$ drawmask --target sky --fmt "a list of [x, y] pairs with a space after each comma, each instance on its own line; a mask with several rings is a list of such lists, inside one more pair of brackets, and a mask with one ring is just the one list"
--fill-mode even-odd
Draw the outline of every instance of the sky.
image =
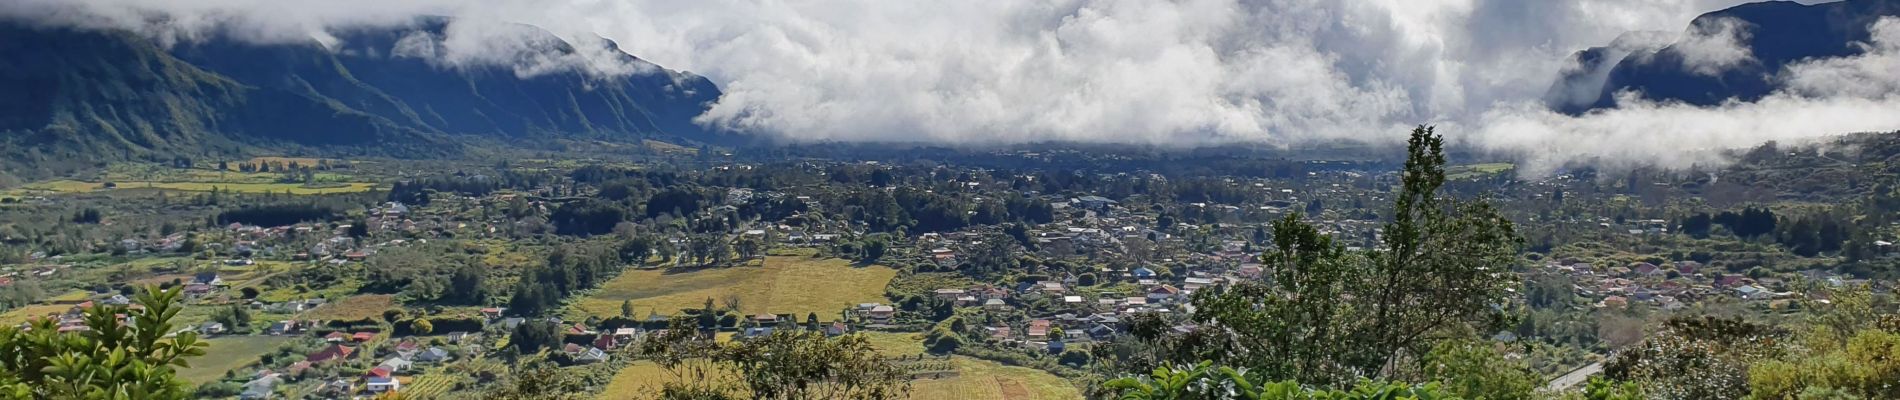
[[13, 0], [0, 5], [0, 14], [55, 25], [132, 29], [169, 44], [221, 35], [262, 42], [335, 41], [329, 33], [354, 27], [399, 24], [418, 14], [456, 16], [449, 33], [415, 54], [440, 58], [442, 66], [508, 64], [523, 76], [569, 68], [609, 75], [651, 72], [595, 54], [535, 57], [548, 44], [516, 39], [504, 23], [531, 23], [577, 43], [607, 38], [643, 60], [709, 77], [726, 93], [700, 120], [702, 124], [790, 141], [853, 141], [976, 144], [1064, 141], [1206, 146], [1243, 142], [1293, 146], [1322, 142], [1399, 143], [1412, 126], [1431, 123], [1453, 143], [1520, 160], [1524, 174], [1546, 174], [1577, 163], [1678, 168], [1724, 163], [1719, 150], [1771, 141], [1803, 141], [1842, 133], [1899, 129], [1900, 79], [1900, 22], [1885, 23], [1863, 56], [1803, 63], [1781, 77], [1790, 89], [1757, 102], [1701, 107], [1628, 101], [1618, 110], [1569, 117], [1545, 110], [1546, 93], [1577, 50], [1613, 44], [1639, 47], [1672, 42], [1687, 50], [1683, 63], [1697, 73], [1715, 74], [1753, 58], [1735, 42], [1749, 34], [1746, 25], [1716, 22], [1691, 28], [1689, 22], [1700, 14], [1742, 3], [1734, 0], [1127, 0], [906, 1], [900, 0], [337, 0], [320, 2], [261, 0]]

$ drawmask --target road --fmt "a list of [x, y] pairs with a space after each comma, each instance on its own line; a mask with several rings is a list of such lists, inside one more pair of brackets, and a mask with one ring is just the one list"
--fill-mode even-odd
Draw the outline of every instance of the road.
[[1566, 391], [1586, 382], [1587, 382], [1589, 377], [1601, 373], [1603, 369], [1602, 362], [1595, 362], [1572, 371], [1549, 382], [1546, 388], [1547, 391], [1556, 392]]

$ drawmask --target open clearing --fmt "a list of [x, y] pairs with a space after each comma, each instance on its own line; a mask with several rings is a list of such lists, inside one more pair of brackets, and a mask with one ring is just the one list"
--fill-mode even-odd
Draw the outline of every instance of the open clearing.
[[206, 348], [206, 356], [191, 359], [192, 367], [179, 369], [178, 375], [186, 381], [196, 384], [211, 382], [218, 380], [228, 371], [242, 367], [256, 361], [258, 357], [277, 348], [281, 344], [291, 339], [287, 337], [271, 336], [225, 336], [206, 339], [210, 346]]
[[1477, 164], [1453, 166], [1446, 169], [1447, 179], [1470, 179], [1494, 175], [1506, 172], [1515, 168], [1514, 164], [1510, 163], [1485, 163], [1483, 164]]
[[597, 316], [619, 315], [623, 301], [631, 300], [639, 316], [653, 311], [665, 315], [677, 314], [681, 309], [702, 307], [706, 299], [713, 299], [718, 307], [728, 295], [738, 295], [742, 311], [747, 314], [770, 313], [791, 314], [801, 319], [808, 313], [816, 313], [822, 321], [836, 319], [842, 309], [863, 303], [884, 302], [884, 290], [897, 271], [884, 266], [855, 267], [845, 260], [789, 256], [767, 256], [761, 267], [736, 267], [669, 273], [659, 270], [628, 271], [604, 285], [595, 293], [579, 301], [576, 305], [581, 312]]
[[[374, 189], [377, 184], [360, 182], [340, 183], [328, 183], [311, 186], [298, 183], [219, 182], [172, 182], [126, 181], [113, 183], [117, 189], [152, 189], [205, 192], [215, 190], [237, 193], [287, 193], [295, 195], [329, 194], [365, 192]], [[109, 190], [101, 183], [66, 180], [58, 180], [30, 184], [20, 188], [24, 191], [32, 192], [77, 193]]]
[[[1037, 369], [1006, 366], [990, 361], [955, 355], [950, 362], [957, 375], [936, 379], [918, 379], [913, 381], [909, 399], [928, 400], [1032, 400], [1077, 399], [1082, 398], [1080, 391], [1065, 379]], [[662, 384], [676, 378], [652, 362], [638, 361], [619, 371], [613, 380], [597, 398], [603, 400], [653, 399]], [[921, 338], [913, 333], [861, 332], [884, 356], [891, 357], [922, 354], [923, 349]], [[723, 373], [713, 379], [731, 379]]]
[[[1064, 379], [1042, 371], [1029, 368], [1004, 366], [994, 362], [955, 355], [951, 363], [957, 370], [957, 376], [938, 379], [919, 379], [912, 381], [910, 399], [925, 400], [1061, 400], [1082, 398], [1080, 391]], [[604, 400], [653, 399], [662, 384], [674, 378], [671, 374], [650, 361], [639, 361], [631, 364], [617, 373], [614, 379], [596, 399]]]
[[34, 304], [12, 309], [0, 315], [0, 324], [10, 325], [17, 325], [26, 322], [35, 318], [65, 312], [73, 307], [72, 305], [50, 304]]
[[942, 379], [919, 379], [912, 382], [911, 399], [934, 400], [1045, 400], [1082, 398], [1080, 392], [1070, 382], [1044, 371], [1023, 367], [1005, 366], [994, 362], [961, 356], [954, 356], [952, 362], [959, 376]]
[[351, 321], [369, 319], [380, 318], [383, 312], [395, 307], [394, 295], [359, 295], [333, 301], [306, 312], [299, 316], [300, 319], [335, 320]]

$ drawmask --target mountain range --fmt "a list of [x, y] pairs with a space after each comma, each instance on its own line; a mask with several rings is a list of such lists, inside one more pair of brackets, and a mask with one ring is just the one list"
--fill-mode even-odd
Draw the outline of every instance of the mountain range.
[[450, 21], [434, 18], [395, 28], [364, 28], [334, 32], [332, 42], [255, 43], [219, 37], [167, 46], [129, 31], [37, 26], [19, 21], [0, 21], [0, 83], [9, 92], [0, 96], [0, 139], [11, 162], [34, 165], [236, 151], [246, 147], [357, 147], [366, 151], [428, 155], [456, 153], [466, 136], [506, 140], [551, 137], [658, 139], [678, 143], [714, 143], [734, 138], [701, 128], [691, 121], [722, 94], [712, 82], [696, 75], [664, 69], [621, 51], [612, 42], [601, 38], [596, 49], [584, 49], [535, 27], [518, 26], [528, 32], [521, 42], [542, 44], [531, 57], [575, 57], [583, 49], [633, 71], [613, 76], [575, 68], [525, 72], [501, 63], [448, 65], [430, 57], [403, 54], [397, 46], [439, 46]]
[[[1609, 45], [1582, 50], [1573, 56], [1573, 67], [1566, 70], [1550, 88], [1544, 100], [1552, 109], [1571, 114], [1618, 106], [1617, 92], [1629, 92], [1646, 101], [1671, 102], [1708, 106], [1731, 100], [1756, 101], [1782, 88], [1780, 77], [1785, 67], [1804, 60], [1858, 55], [1866, 50], [1862, 45], [1870, 39], [1872, 25], [1882, 17], [1900, 16], [1900, 0], [1849, 0], [1808, 5], [1787, 1], [1773, 1], [1745, 4], [1700, 15], [1681, 36], [1650, 32], [1630, 32]], [[1710, 36], [1726, 35], [1735, 49], [1747, 50], [1747, 58], [1719, 68], [1699, 68], [1695, 61]]]

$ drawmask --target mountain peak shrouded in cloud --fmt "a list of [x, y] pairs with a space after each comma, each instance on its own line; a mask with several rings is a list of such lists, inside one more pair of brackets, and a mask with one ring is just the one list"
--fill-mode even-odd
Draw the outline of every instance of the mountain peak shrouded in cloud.
[[[567, 44], [602, 39], [601, 49], [613, 44], [660, 65], [703, 73], [723, 94], [692, 122], [700, 129], [741, 132], [789, 141], [870, 141], [971, 144], [1061, 141], [1200, 146], [1247, 142], [1293, 146], [1335, 141], [1388, 143], [1413, 124], [1437, 124], [1456, 143], [1525, 160], [1527, 173], [1549, 172], [1571, 163], [1680, 166], [1722, 162], [1714, 150], [1855, 131], [1900, 129], [1900, 121], [1856, 112], [1896, 104], [1892, 91], [1837, 83], [1878, 73], [1884, 50], [1868, 32], [1890, 0], [1850, 0], [1842, 5], [1746, 4], [1739, 0], [1363, 0], [1039, 0], [997, 3], [842, 0], [802, 2], [708, 1], [494, 1], [474, 3], [446, 0], [301, 2], [218, 0], [17, 0], [0, 6], [0, 15], [52, 24], [128, 29], [173, 44], [220, 36], [255, 42], [344, 41], [352, 29], [407, 24], [419, 15], [445, 15], [471, 25], [397, 38], [402, 54], [448, 69], [497, 65], [520, 77], [555, 71], [636, 76], [647, 64], [617, 51], [581, 52], [553, 58], [537, 50], [549, 43], [505, 29], [479, 29], [475, 22], [494, 21], [539, 26]], [[1644, 80], [1644, 68], [1665, 69], [1690, 82], [1724, 82], [1743, 94], [1736, 103], [1727, 92], [1686, 90]], [[1776, 44], [1795, 36], [1843, 50], [1815, 59], [1790, 59]], [[1820, 90], [1837, 86], [1863, 88], [1849, 95]], [[1800, 82], [1807, 91], [1786, 94], [1784, 82]], [[1772, 118], [1812, 124], [1766, 124], [1751, 118]], [[1779, 10], [1836, 10], [1781, 17]], [[1647, 147], [1641, 152], [1623, 148], [1633, 137]]]
[[346, 146], [395, 154], [451, 154], [461, 147], [457, 136], [515, 139], [558, 137], [601, 138], [654, 138], [686, 143], [726, 140], [691, 121], [720, 95], [716, 87], [700, 76], [665, 69], [619, 51], [616, 45], [601, 38], [571, 42], [528, 25], [429, 17], [401, 23], [337, 27], [301, 40], [257, 38], [218, 32], [169, 43], [138, 30], [22, 22], [0, 18], [0, 32], [9, 39], [0, 45], [0, 85], [15, 90], [4, 102], [19, 106], [0, 109], [0, 138], [14, 154], [27, 150], [64, 159], [121, 159], [153, 154], [209, 154], [246, 145]]
[[[1879, 50], [1867, 46], [1876, 44], [1875, 25], [1884, 18], [1900, 16], [1900, 0], [1855, 0], [1807, 5], [1788, 2], [1752, 3], [1709, 13], [1692, 20], [1688, 31], [1666, 46], [1652, 46], [1624, 54], [1595, 89], [1596, 93], [1584, 109], [1617, 107], [1620, 92], [1629, 92], [1642, 101], [1680, 102], [1701, 106], [1715, 106], [1730, 101], [1754, 102], [1783, 89], [1791, 79], [1820, 79], [1795, 68], [1817, 60], [1837, 59]], [[1576, 106], [1572, 103], [1554, 106]]]

